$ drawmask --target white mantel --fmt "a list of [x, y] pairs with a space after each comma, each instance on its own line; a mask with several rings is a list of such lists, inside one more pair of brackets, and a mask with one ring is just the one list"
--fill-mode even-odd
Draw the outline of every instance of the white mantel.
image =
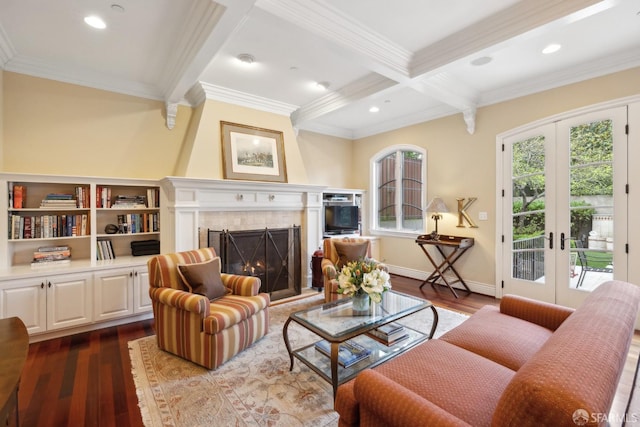
[[[312, 254], [322, 243], [322, 194], [324, 186], [296, 184], [175, 177], [167, 177], [161, 180], [161, 224], [161, 249], [162, 253], [195, 249], [199, 247], [199, 215], [204, 212], [255, 212], [257, 216], [267, 211], [301, 211], [303, 221], [302, 226], [302, 277], [307, 277], [307, 282], [310, 283], [308, 267]], [[303, 283], [302, 287], [311, 286]]]

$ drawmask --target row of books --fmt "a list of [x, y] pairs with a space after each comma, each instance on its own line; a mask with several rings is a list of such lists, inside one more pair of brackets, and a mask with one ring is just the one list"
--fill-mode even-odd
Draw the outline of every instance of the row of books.
[[96, 208], [103, 208], [155, 208], [159, 208], [159, 188], [150, 188], [146, 190], [146, 195], [114, 195], [112, 193], [112, 188], [108, 186], [96, 186]]
[[[73, 193], [51, 193], [47, 194], [40, 204], [40, 208], [53, 209], [64, 209], [89, 208], [90, 204], [90, 196], [88, 187], [76, 186]], [[12, 186], [9, 192], [9, 208], [18, 209], [23, 209], [28, 207], [26, 202], [27, 186], [17, 184]]]
[[42, 266], [48, 266], [60, 264], [66, 264], [70, 263], [71, 257], [71, 248], [68, 246], [49, 246], [37, 248], [39, 249], [33, 253], [33, 259], [31, 264], [33, 267]]
[[11, 215], [9, 218], [8, 231], [9, 229], [9, 239], [21, 239], [44, 238], [85, 236], [88, 235], [88, 218], [87, 214], [81, 214], [71, 215], [64, 214], [60, 215], [51, 215], [31, 216]]
[[140, 214], [132, 213], [130, 214], [123, 214], [117, 215], [117, 221], [119, 233], [130, 234], [135, 233], [158, 232], [160, 227], [159, 220], [159, 213], [142, 213]]
[[111, 240], [104, 239], [97, 241], [97, 260], [110, 260], [116, 258], [114, 249]]
[[[340, 344], [338, 352], [338, 363], [343, 367], [347, 368], [369, 357], [371, 350], [366, 348], [355, 342], [347, 341]], [[316, 350], [330, 357], [331, 351], [331, 344], [325, 340], [321, 340], [315, 344]]]

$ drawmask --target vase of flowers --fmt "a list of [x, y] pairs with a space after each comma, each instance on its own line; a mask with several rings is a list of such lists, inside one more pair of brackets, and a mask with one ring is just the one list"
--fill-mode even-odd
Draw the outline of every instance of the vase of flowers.
[[378, 267], [378, 263], [372, 260], [364, 259], [365, 260], [352, 261], [343, 266], [338, 276], [338, 286], [337, 293], [353, 297], [353, 309], [354, 315], [368, 315], [371, 302], [378, 303], [382, 301], [382, 294], [391, 288], [390, 277], [386, 271]]

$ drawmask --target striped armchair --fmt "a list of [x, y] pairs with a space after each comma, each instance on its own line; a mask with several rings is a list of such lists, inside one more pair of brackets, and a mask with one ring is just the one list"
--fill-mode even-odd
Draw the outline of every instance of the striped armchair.
[[157, 341], [159, 348], [210, 369], [215, 369], [268, 333], [270, 296], [259, 292], [260, 278], [221, 273], [222, 282], [229, 291], [227, 295], [210, 302], [206, 296], [192, 293], [186, 290], [178, 271], [178, 264], [191, 264], [204, 262], [217, 256], [213, 248], [201, 249], [155, 256], [148, 261], [150, 289], [150, 297], [152, 301]]

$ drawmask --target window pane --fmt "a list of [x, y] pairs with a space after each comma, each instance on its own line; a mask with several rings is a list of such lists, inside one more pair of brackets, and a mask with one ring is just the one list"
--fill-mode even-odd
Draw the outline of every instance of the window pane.
[[396, 193], [395, 168], [396, 162], [396, 154], [392, 153], [379, 161], [378, 168], [378, 224], [380, 228], [389, 229], [395, 229], [397, 223], [395, 209], [396, 205], [395, 201]]
[[413, 151], [402, 151], [403, 158], [402, 171], [402, 228], [409, 230], [415, 230], [419, 231], [424, 230], [422, 210], [422, 190], [423, 186], [422, 177], [422, 158], [421, 154]]

